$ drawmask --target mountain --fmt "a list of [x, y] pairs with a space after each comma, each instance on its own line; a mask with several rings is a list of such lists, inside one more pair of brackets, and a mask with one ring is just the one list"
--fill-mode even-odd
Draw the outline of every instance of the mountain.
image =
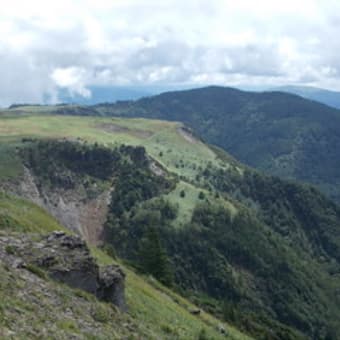
[[159, 92], [148, 91], [142, 88], [135, 87], [103, 86], [92, 86], [88, 88], [91, 94], [88, 98], [80, 95], [75, 94], [71, 95], [68, 91], [61, 89], [58, 94], [59, 101], [63, 103], [68, 103], [70, 104], [75, 103], [83, 105], [93, 105], [98, 103], [109, 102], [114, 102], [120, 100], [133, 100], [148, 96]]
[[110, 103], [118, 101], [132, 100], [136, 100], [141, 98], [159, 94], [163, 92], [170, 91], [175, 89], [180, 90], [188, 89], [195, 86], [183, 85], [175, 86], [167, 85], [169, 86], [161, 85], [155, 86], [147, 85], [142, 86], [89, 86], [88, 89], [91, 95], [87, 97], [78, 94], [72, 93], [65, 89], [61, 88], [58, 92], [58, 100], [60, 103], [84, 105], [94, 105], [100, 103]]
[[[202, 311], [199, 317], [193, 315], [192, 311], [198, 310], [196, 306], [147, 277], [136, 273], [125, 265], [119, 263], [119, 267], [125, 272], [125, 293], [128, 310], [127, 314], [120, 312], [115, 305], [97, 298], [92, 294], [84, 290], [89, 283], [86, 279], [95, 279], [95, 271], [97, 267], [117, 267], [117, 262], [105, 252], [93, 246], [89, 247], [78, 237], [65, 230], [53, 217], [31, 202], [0, 192], [0, 339], [14, 338], [39, 339], [52, 336], [57, 339], [77, 338], [82, 339], [122, 339], [126, 338], [167, 339], [196, 339], [203, 335], [215, 339], [249, 339], [246, 335], [240, 333], [231, 326], [225, 324]], [[56, 273], [63, 274], [64, 278], [73, 274], [79, 289], [59, 282], [64, 280], [57, 277]]]
[[[131, 309], [132, 332], [152, 338], [214, 339], [221, 335], [216, 331], [219, 321], [199, 311], [204, 310], [229, 323], [224, 326], [230, 337], [243, 338], [230, 324], [255, 338], [288, 339], [338, 339], [340, 326], [339, 294], [340, 276], [340, 208], [312, 187], [265, 175], [244, 165], [217, 147], [206, 144], [191, 130], [181, 123], [158, 120], [48, 115], [42, 107], [22, 109], [6, 111], [0, 118], [0, 186], [6, 193], [0, 206], [0, 225], [9, 243], [5, 248], [11, 253], [12, 232], [38, 231], [48, 223], [46, 212], [52, 215], [54, 223], [58, 223], [87, 240], [97, 254], [99, 246], [119, 262], [127, 273], [127, 302]], [[173, 292], [179, 293], [199, 306], [198, 310]], [[46, 222], [39, 222], [34, 211], [40, 211]], [[67, 325], [68, 330], [81, 327], [81, 323]], [[144, 282], [141, 273], [156, 278]], [[16, 307], [17, 302], [12, 291], [9, 295]], [[37, 239], [37, 248], [43, 247], [43, 241]], [[25, 272], [15, 271], [17, 280]], [[64, 108], [66, 112], [72, 112], [72, 106]], [[60, 108], [49, 107], [50, 113]], [[6, 282], [12, 277], [6, 273]], [[183, 314], [184, 322], [178, 323]], [[87, 304], [83, 311], [91, 309]]]
[[208, 142], [220, 146], [241, 161], [266, 173], [289, 179], [310, 183], [316, 186], [331, 198], [340, 201], [340, 174], [338, 170], [340, 166], [340, 111], [319, 103], [291, 94], [280, 92], [266, 92], [260, 93], [240, 91], [232, 88], [214, 87], [165, 93], [159, 95], [134, 101], [98, 105], [93, 108], [101, 115], [156, 118], [183, 122], [192, 128]]
[[[58, 167], [59, 171], [49, 173], [50, 177], [43, 174], [33, 175], [27, 166], [32, 163], [34, 156], [26, 153], [35, 142], [26, 139], [24, 151], [22, 143], [1, 130], [0, 193], [0, 339], [38, 339], [52, 337], [58, 339], [175, 339], [251, 339], [230, 325], [210, 315], [150, 277], [144, 275], [118, 260], [108, 247], [100, 249], [86, 233], [86, 228], [76, 231], [82, 235], [82, 239], [60, 223], [62, 222], [77, 228], [77, 217], [94, 215], [91, 222], [101, 215], [100, 202], [93, 206], [94, 199], [106, 186], [99, 188], [95, 185], [107, 184], [99, 179], [107, 176], [98, 169], [104, 164], [99, 164], [97, 158], [90, 163], [99, 165], [84, 173], [77, 164], [72, 161], [66, 165], [57, 159], [49, 168]], [[119, 290], [120, 298], [126, 300], [127, 311], [117, 309], [121, 307], [112, 297], [117, 296], [116, 286]], [[125, 299], [122, 295], [122, 271], [125, 276]], [[55, 145], [63, 145], [74, 146], [64, 141], [54, 141]], [[83, 195], [84, 202], [78, 201], [78, 195]], [[119, 265], [118, 276], [113, 272]], [[110, 154], [110, 150], [99, 148], [99, 152], [104, 150]], [[80, 208], [82, 204], [87, 207], [87, 211]], [[57, 198], [55, 205], [48, 204]], [[83, 151], [89, 149], [83, 145]], [[65, 148], [63, 157], [67, 157]], [[83, 239], [89, 240], [86, 245]], [[77, 188], [71, 185], [77, 183]], [[2, 119], [0, 125], [4, 127]], [[49, 193], [51, 197], [43, 195]]]
[[317, 101], [319, 102], [335, 108], [340, 109], [340, 92], [333, 91], [327, 90], [320, 88], [304, 86], [284, 86], [275, 88], [271, 90], [285, 92], [295, 94], [311, 100]]

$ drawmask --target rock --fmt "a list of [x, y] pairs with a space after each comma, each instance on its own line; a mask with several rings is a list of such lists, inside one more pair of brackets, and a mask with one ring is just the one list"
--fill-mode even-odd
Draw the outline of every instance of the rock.
[[79, 236], [71, 235], [67, 235], [65, 232], [61, 231], [56, 231], [51, 234], [47, 236], [47, 241], [51, 243], [55, 243], [59, 244], [59, 245], [70, 249], [81, 248], [86, 248], [86, 244], [85, 243]]
[[99, 275], [99, 286], [96, 294], [98, 298], [102, 299], [102, 300], [110, 302], [117, 306], [121, 311], [126, 311], [125, 294], [124, 292], [125, 288], [124, 281], [125, 277], [125, 273], [121, 269], [119, 266], [112, 265], [106, 267], [100, 268]]
[[26, 268], [26, 263], [21, 259], [16, 258], [16, 259], [13, 260], [12, 267], [15, 268]]
[[55, 231], [51, 233], [48, 237], [49, 240], [53, 240], [63, 236], [65, 236], [66, 233], [63, 231]]
[[218, 332], [225, 335], [226, 336], [228, 336], [229, 332], [227, 330], [224, 326], [225, 325], [219, 324], [217, 328]]
[[200, 315], [201, 311], [200, 309], [193, 309], [189, 311], [191, 312], [190, 313], [193, 315]]
[[95, 295], [101, 300], [113, 303], [122, 311], [126, 311], [126, 306], [124, 290], [125, 290], [125, 274], [119, 266], [114, 265], [103, 267], [99, 267], [90, 252], [85, 242], [79, 236], [71, 235], [58, 231], [50, 234], [37, 241], [33, 241], [25, 236], [18, 240], [14, 238], [9, 239], [0, 238], [0, 255], [5, 252], [6, 246], [20, 244], [16, 251], [15, 255], [8, 255], [7, 258], [10, 259], [10, 265], [15, 268], [22, 268], [29, 265], [35, 265], [45, 270], [52, 279], [62, 282], [72, 287], [80, 289]]

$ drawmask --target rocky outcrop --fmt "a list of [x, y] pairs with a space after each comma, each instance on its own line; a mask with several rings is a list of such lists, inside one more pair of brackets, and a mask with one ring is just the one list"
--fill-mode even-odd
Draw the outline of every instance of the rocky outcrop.
[[93, 199], [88, 197], [85, 189], [81, 186], [72, 189], [58, 188], [60, 187], [50, 188], [39, 185], [39, 181], [28, 167], [24, 167], [23, 176], [17, 185], [12, 185], [7, 191], [32, 201], [41, 207], [46, 210], [62, 224], [72, 231], [80, 235], [84, 238], [92, 245], [99, 246], [103, 240], [103, 226], [106, 220], [111, 194], [112, 188], [108, 188], [104, 190], [99, 190]]
[[8, 264], [15, 267], [32, 268], [32, 266], [42, 269], [53, 279], [66, 284], [72, 287], [80, 289], [95, 295], [99, 299], [112, 303], [118, 307], [121, 311], [126, 311], [126, 307], [124, 291], [125, 287], [125, 274], [119, 266], [114, 265], [103, 267], [99, 267], [90, 253], [89, 249], [86, 244], [79, 236], [69, 235], [63, 232], [57, 231], [37, 240], [33, 237], [28, 235], [21, 235], [17, 237], [0, 236], [0, 258]]

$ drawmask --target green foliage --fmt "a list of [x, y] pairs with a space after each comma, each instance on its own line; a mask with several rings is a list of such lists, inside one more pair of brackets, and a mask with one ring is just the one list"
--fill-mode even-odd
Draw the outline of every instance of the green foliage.
[[10, 143], [5, 143], [0, 139], [0, 180], [7, 180], [15, 178], [21, 175], [23, 171], [22, 165], [16, 151], [17, 144], [13, 143], [9, 144]]
[[184, 122], [200, 134], [207, 142], [220, 146], [245, 163], [272, 174], [309, 182], [319, 187], [323, 192], [340, 202], [340, 175], [338, 170], [340, 166], [340, 138], [338, 132], [340, 128], [340, 115], [336, 109], [286, 93], [272, 92], [257, 93], [240, 91], [236, 89], [219, 87], [207, 87], [207, 88], [165, 93], [160, 95], [141, 99], [135, 102], [129, 102], [117, 104], [103, 104], [96, 107], [97, 111], [103, 115], [118, 115], [132, 117], [138, 116]]
[[[220, 316], [228, 313], [224, 311], [221, 301], [226, 301], [234, 308], [229, 317], [237, 325], [258, 338], [289, 339], [298, 339], [302, 333], [311, 338], [323, 338], [339, 328], [339, 301], [336, 290], [339, 285], [339, 215], [337, 207], [313, 189], [261, 175], [241, 165], [220, 150], [209, 148], [199, 141], [189, 142], [179, 136], [179, 125], [156, 121], [113, 119], [105, 119], [106, 124], [113, 121], [126, 128], [124, 133], [110, 133], [96, 130], [103, 120], [95, 118], [84, 119], [49, 117], [10, 120], [5, 125], [15, 130], [17, 124], [23, 124], [29, 135], [35, 133], [42, 137], [47, 130], [52, 135], [85, 136], [92, 143], [96, 140], [107, 143], [126, 141], [133, 145], [143, 144], [152, 156], [161, 163], [162, 175], [156, 175], [157, 168], [151, 171], [149, 157], [143, 148], [126, 147], [110, 149], [119, 155], [112, 168], [107, 162], [110, 175], [104, 180], [101, 171], [90, 172], [71, 166], [73, 156], [62, 157], [58, 150], [54, 166], [43, 165], [51, 173], [63, 173], [70, 187], [89, 182], [89, 186], [106, 183], [113, 186], [113, 198], [106, 226], [106, 241], [114, 246], [117, 254], [137, 267], [140, 262], [139, 254], [141, 241], [152, 227], [157, 230], [159, 241], [174, 269], [175, 287], [184, 294], [194, 296], [202, 308], [213, 312]], [[153, 311], [161, 307], [131, 291], [135, 305], [139, 303], [139, 309], [133, 311], [138, 315], [148, 314], [150, 319], [159, 317]], [[27, 215], [31, 208], [21, 209], [23, 203], [17, 202], [16, 214], [3, 214], [3, 224], [10, 228], [22, 228], [23, 219], [17, 222], [17, 217], [25, 211], [26, 220], [32, 220]], [[141, 127], [160, 132], [148, 138], [136, 136]], [[167, 170], [174, 171], [180, 179], [175, 186], [176, 179], [168, 177]], [[46, 184], [59, 186], [58, 182], [46, 176]], [[202, 325], [195, 327], [190, 334], [197, 337]], [[35, 142], [27, 141], [26, 146], [35, 148]], [[205, 194], [205, 200], [198, 199], [200, 190]], [[77, 144], [70, 152], [78, 155]], [[160, 337], [167, 337], [159, 325]], [[181, 190], [185, 190], [185, 197], [179, 199]], [[185, 335], [180, 328], [176, 328], [184, 339]], [[79, 149], [89, 149], [81, 142]], [[18, 128], [15, 133], [19, 135], [24, 132]], [[64, 128], [56, 129], [53, 124]], [[161, 319], [166, 313], [163, 309]], [[163, 319], [158, 325], [165, 324]]]
[[127, 151], [133, 150], [134, 153], [137, 151], [140, 153], [136, 158], [135, 154], [131, 154], [129, 159], [122, 162], [120, 169], [120, 175], [114, 184], [115, 188], [111, 195], [110, 212], [120, 218], [124, 212], [129, 210], [136, 204], [147, 200], [157, 195], [162, 191], [168, 190], [172, 187], [172, 183], [164, 177], [157, 176], [150, 171], [144, 149], [142, 148], [126, 148]]
[[65, 331], [69, 334], [75, 333], [79, 333], [79, 330], [76, 324], [73, 320], [61, 320], [57, 322], [57, 327]]
[[234, 323], [236, 323], [239, 317], [237, 314], [237, 308], [234, 306], [235, 305], [228, 300], [225, 300], [222, 306], [222, 315], [224, 320], [227, 321]]
[[199, 333], [198, 336], [198, 338], [196, 339], [201, 340], [209, 340], [209, 336], [208, 338], [207, 333], [205, 329], [203, 328], [202, 328]]
[[56, 230], [64, 230], [65, 228], [60, 225], [57, 221], [44, 210], [33, 203], [23, 199], [0, 192], [0, 230], [22, 232], [30, 232], [47, 233]]
[[[138, 241], [144, 237], [149, 230], [157, 230], [159, 240], [155, 239], [142, 249], [152, 249], [151, 243], [156, 244], [157, 254], [152, 259], [162, 258], [158, 243], [160, 239], [175, 269], [175, 283], [187, 292], [192, 288], [229, 303], [230, 309], [222, 308], [221, 312], [229, 321], [259, 337], [270, 334], [272, 329], [286, 338], [298, 338], [302, 335], [293, 329], [299, 329], [308, 334], [317, 334], [318, 330], [312, 326], [318, 324], [323, 333], [329, 318], [333, 318], [335, 314], [322, 307], [330, 303], [327, 290], [332, 291], [331, 287], [320, 289], [328, 284], [323, 278], [326, 274], [313, 259], [309, 258], [310, 267], [306, 267], [299, 248], [290, 246], [280, 233], [266, 225], [261, 214], [255, 215], [248, 209], [238, 207], [238, 213], [234, 216], [225, 205], [205, 201], [197, 204], [190, 222], [184, 228], [178, 229], [171, 228], [170, 221], [162, 211], [163, 200], [154, 199], [124, 213], [124, 225], [121, 220], [117, 225], [115, 236], [119, 241], [114, 243], [119, 255], [127, 258], [134, 263], [138, 264], [139, 254], [133, 255], [134, 249], [138, 248]], [[236, 180], [232, 182], [228, 176], [229, 182], [224, 184], [219, 182], [218, 187], [223, 190], [228, 183], [230, 193], [233, 185], [243, 192], [243, 187]], [[267, 200], [261, 196], [260, 202], [275, 204], [274, 196]], [[215, 172], [213, 168], [209, 177], [214, 185]], [[267, 310], [262, 308], [258, 301], [266, 301]], [[248, 276], [248, 272], [256, 284], [256, 291]], [[264, 183], [258, 183], [263, 187], [275, 189]], [[302, 217], [294, 216], [295, 220], [303, 222]], [[149, 268], [157, 268], [157, 264], [152, 264]], [[277, 319], [272, 318], [272, 313], [276, 313]], [[324, 274], [315, 276], [315, 271]], [[126, 248], [130, 249], [129, 253], [124, 252]], [[258, 313], [252, 313], [255, 307]], [[148, 260], [147, 256], [143, 254], [143, 258]], [[285, 184], [281, 183], [281, 191]], [[321, 315], [328, 315], [324, 319]], [[118, 232], [121, 238], [117, 237]]]
[[[86, 176], [101, 180], [107, 180], [111, 178], [114, 172], [115, 168], [119, 163], [120, 155], [118, 151], [106, 148], [97, 144], [89, 145], [82, 143], [76, 143], [65, 140], [61, 141], [53, 140], [30, 142], [21, 152], [27, 166], [32, 169], [38, 178], [44, 182], [44, 184], [49, 183], [52, 187], [57, 186], [67, 189], [73, 189], [77, 184], [77, 176], [73, 175], [75, 173], [83, 177]], [[87, 186], [90, 184], [85, 181], [83, 185]]]
[[205, 196], [204, 192], [200, 191], [198, 197], [200, 200], [204, 200], [205, 198]]
[[110, 322], [111, 319], [112, 321], [112, 316], [108, 309], [103, 307], [102, 304], [97, 303], [94, 307], [91, 314], [94, 320], [101, 323], [106, 323]]
[[39, 277], [45, 280], [47, 279], [47, 275], [46, 272], [39, 267], [33, 264], [30, 263], [26, 265], [26, 269], [28, 270]]
[[7, 245], [5, 248], [6, 253], [10, 255], [15, 255], [15, 254], [17, 250], [15, 249], [17, 248], [11, 245]]
[[150, 274], [162, 283], [167, 286], [171, 286], [173, 282], [173, 277], [172, 272], [170, 268], [170, 264], [165, 250], [162, 246], [157, 229], [153, 227], [149, 227], [140, 243], [140, 251], [139, 253], [141, 269], [146, 273]]

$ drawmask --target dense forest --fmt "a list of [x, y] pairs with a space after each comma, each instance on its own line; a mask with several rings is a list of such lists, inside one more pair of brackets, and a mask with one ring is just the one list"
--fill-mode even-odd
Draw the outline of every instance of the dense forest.
[[197, 89], [164, 93], [160, 95], [141, 99], [137, 101], [119, 102], [115, 104], [105, 104], [94, 106], [92, 114], [155, 118], [178, 121], [183, 122], [192, 128], [208, 142], [223, 148], [242, 162], [271, 174], [286, 178], [307, 182], [315, 185], [322, 191], [335, 200], [340, 201], [340, 176], [338, 170], [340, 166], [340, 138], [338, 133], [340, 126], [340, 111], [319, 103], [291, 94], [280, 92], [267, 92], [259, 93], [242, 91], [232, 88], [212, 87]]

